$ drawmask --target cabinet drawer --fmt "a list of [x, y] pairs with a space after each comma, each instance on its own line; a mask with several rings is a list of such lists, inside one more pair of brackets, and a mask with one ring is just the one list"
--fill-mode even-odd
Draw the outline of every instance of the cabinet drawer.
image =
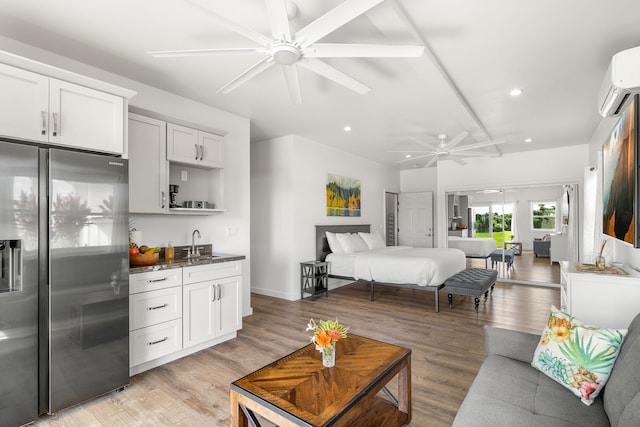
[[183, 268], [183, 283], [186, 284], [195, 283], [209, 280], [213, 280], [228, 277], [241, 275], [241, 261], [231, 261], [229, 262], [224, 262]]
[[134, 331], [130, 333], [130, 366], [135, 366], [149, 361], [178, 351], [182, 349], [182, 320], [178, 319]]
[[129, 312], [130, 310], [130, 330], [135, 330], [144, 327], [164, 322], [182, 317], [182, 290], [181, 286], [154, 291], [135, 294], [130, 297]]
[[150, 291], [182, 285], [182, 269], [178, 268], [173, 269], [163, 270], [158, 271], [134, 274], [130, 274], [130, 294]]

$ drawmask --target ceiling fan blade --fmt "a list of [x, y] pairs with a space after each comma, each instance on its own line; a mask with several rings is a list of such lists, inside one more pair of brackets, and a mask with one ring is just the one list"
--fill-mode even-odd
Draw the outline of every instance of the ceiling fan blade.
[[259, 74], [275, 64], [270, 57], [266, 57], [254, 65], [253, 65], [242, 73], [237, 77], [218, 90], [217, 93], [229, 94], [229, 93], [255, 76]]
[[327, 57], [420, 57], [424, 50], [424, 46], [406, 45], [384, 45], [362, 44], [345, 44], [315, 43], [304, 51], [304, 56], [309, 58], [312, 57], [318, 58]]
[[454, 156], [450, 158], [457, 163], [462, 166], [466, 165], [467, 163], [463, 161], [463, 160]]
[[461, 133], [451, 140], [450, 140], [448, 144], [446, 145], [445, 150], [449, 151], [453, 148], [465, 138], [469, 135], [469, 133], [465, 131]]
[[297, 64], [320, 75], [346, 87], [361, 94], [365, 94], [369, 92], [371, 88], [329, 65], [317, 59], [301, 59]]
[[480, 148], [504, 143], [507, 141], [486, 141], [488, 142], [484, 142], [466, 145], [464, 146], [455, 148], [450, 151], [457, 152], [471, 150], [476, 148]]
[[275, 40], [282, 40], [291, 41], [291, 33], [286, 6], [286, 0], [265, 0], [272, 36]]
[[436, 146], [427, 142], [421, 140], [415, 137], [410, 137], [411, 140], [423, 146], [428, 148], [433, 151], [435, 151]]
[[419, 159], [433, 155], [434, 154], [425, 154], [423, 155], [417, 156], [409, 158], [402, 159], [398, 161], [394, 162], [397, 163], [401, 163]]
[[414, 150], [413, 150], [389, 150], [386, 152], [391, 153], [421, 153], [438, 154], [434, 151]]
[[302, 100], [299, 77], [297, 67], [295, 63], [291, 65], [281, 65], [282, 73], [288, 88], [292, 103], [295, 104], [301, 104]]
[[300, 44], [303, 49], [309, 46], [367, 11], [385, 0], [347, 0], [298, 31], [295, 35], [295, 40]]
[[463, 157], [479, 156], [486, 157], [498, 157], [500, 156], [496, 154], [483, 151], [455, 151], [455, 150], [450, 153]]
[[268, 46], [274, 43], [274, 40], [264, 35], [249, 28], [236, 23], [210, 10], [191, 0], [187, 0], [188, 3], [212, 17], [216, 23], [227, 28], [228, 29], [264, 46]]
[[153, 57], [184, 57], [207, 56], [230, 55], [240, 55], [263, 54], [268, 53], [268, 50], [264, 48], [228, 48], [224, 49], [198, 49], [188, 50], [166, 51], [158, 51], [146, 52]]
[[424, 168], [428, 167], [437, 162], [438, 158], [438, 156], [433, 156], [424, 166]]

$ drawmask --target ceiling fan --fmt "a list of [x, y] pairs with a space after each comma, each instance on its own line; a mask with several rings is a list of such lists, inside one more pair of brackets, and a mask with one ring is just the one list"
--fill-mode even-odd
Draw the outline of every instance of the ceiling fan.
[[[438, 135], [439, 143], [435, 146], [426, 142], [415, 139], [415, 141], [421, 145], [425, 146], [429, 150], [394, 150], [388, 152], [401, 153], [407, 153], [407, 158], [397, 161], [396, 163], [408, 162], [427, 157], [431, 157], [423, 167], [428, 167], [439, 160], [447, 158], [453, 160], [462, 166], [466, 164], [461, 157], [488, 156], [493, 155], [485, 151], [470, 151], [475, 149], [504, 143], [506, 141], [490, 141], [460, 146], [457, 145], [470, 134], [464, 131], [446, 143], [448, 135], [443, 133]], [[424, 153], [416, 156], [411, 155], [411, 153]]]
[[288, 18], [298, 9], [290, 0], [265, 0], [271, 31], [271, 38], [246, 27], [235, 23], [193, 2], [190, 4], [202, 9], [218, 23], [260, 45], [260, 47], [234, 47], [219, 49], [203, 49], [147, 52], [154, 57], [174, 57], [232, 55], [252, 55], [263, 56], [260, 60], [218, 90], [218, 93], [229, 93], [249, 80], [275, 65], [279, 65], [285, 80], [293, 104], [300, 104], [302, 100], [298, 70], [298, 65], [359, 93], [364, 94], [370, 91], [370, 87], [331, 66], [317, 58], [358, 57], [420, 57], [424, 50], [424, 46], [404, 45], [352, 44], [318, 43], [316, 42], [385, 0], [347, 0], [298, 31], [292, 34]]

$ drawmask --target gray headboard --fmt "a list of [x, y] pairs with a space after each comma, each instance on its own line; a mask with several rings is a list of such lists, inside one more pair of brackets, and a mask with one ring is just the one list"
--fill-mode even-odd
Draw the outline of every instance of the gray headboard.
[[327, 231], [337, 233], [343, 233], [370, 232], [370, 224], [355, 224], [353, 225], [316, 225], [316, 259], [324, 261], [327, 255], [331, 252], [328, 245], [325, 232]]

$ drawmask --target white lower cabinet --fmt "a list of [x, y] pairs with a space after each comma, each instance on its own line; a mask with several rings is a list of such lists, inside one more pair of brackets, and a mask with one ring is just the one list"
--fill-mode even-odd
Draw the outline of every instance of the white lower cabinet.
[[184, 315], [183, 336], [185, 346], [198, 344], [223, 335], [234, 332], [238, 329], [238, 310], [239, 292], [241, 288], [241, 277], [237, 276], [187, 285], [183, 286], [183, 311]]
[[163, 364], [235, 337], [237, 330], [241, 328], [241, 304], [242, 274], [240, 261], [231, 261], [145, 273], [131, 274], [130, 279], [130, 373], [133, 375]]
[[140, 365], [144, 363], [176, 352], [182, 349], [182, 319], [176, 319], [176, 320], [165, 322], [130, 332], [130, 366]]
[[241, 285], [242, 283], [240, 261], [211, 264], [203, 266], [187, 267], [183, 269], [183, 320], [183, 334], [185, 346], [199, 344], [237, 331], [241, 325], [240, 299]]

